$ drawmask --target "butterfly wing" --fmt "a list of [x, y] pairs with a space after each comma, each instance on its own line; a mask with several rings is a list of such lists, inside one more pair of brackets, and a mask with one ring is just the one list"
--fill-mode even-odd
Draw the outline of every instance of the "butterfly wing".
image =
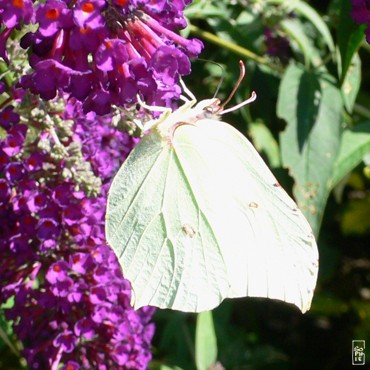
[[217, 242], [217, 246], [204, 239], [203, 248], [221, 254], [229, 285], [226, 295], [220, 290], [220, 294], [223, 298], [248, 296], [274, 298], [295, 304], [304, 312], [310, 307], [318, 271], [318, 255], [316, 243], [310, 227], [302, 213], [297, 209], [297, 205], [279, 185], [271, 172], [250, 142], [233, 127], [225, 123], [215, 120], [202, 119], [191, 125], [182, 125], [175, 131], [174, 146], [181, 168], [193, 190], [194, 197], [197, 201], [200, 211], [204, 214]]
[[[218, 244], [214, 237], [212, 229], [208, 224], [206, 216], [202, 214], [196, 198], [172, 146], [164, 143], [159, 135], [155, 132], [144, 137], [128, 157], [114, 179], [109, 191], [106, 221], [106, 237], [118, 258], [124, 275], [131, 283], [133, 291], [133, 305], [137, 308], [147, 305], [196, 312], [210, 309], [218, 305], [228, 290], [227, 272], [220, 252], [214, 249], [218, 249]], [[206, 248], [207, 243], [211, 248]]]
[[295, 304], [304, 312], [309, 308], [317, 275], [317, 248], [309, 226], [295, 204], [277, 184], [275, 179], [251, 144], [236, 130], [225, 123], [214, 120], [201, 119], [192, 124], [184, 124], [177, 127], [171, 136], [164, 139], [155, 130], [144, 138], [131, 154], [114, 179], [108, 197], [106, 228], [107, 239], [118, 257], [125, 277], [130, 280], [134, 292], [133, 301], [136, 308], [147, 305], [193, 312], [198, 312], [214, 308], [225, 298], [249, 296], [274, 298]]

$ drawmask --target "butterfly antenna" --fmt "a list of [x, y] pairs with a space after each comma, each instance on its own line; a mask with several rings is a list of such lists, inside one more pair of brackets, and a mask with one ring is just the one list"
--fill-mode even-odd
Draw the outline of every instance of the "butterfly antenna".
[[226, 114], [233, 111], [238, 109], [256, 100], [257, 96], [255, 92], [256, 91], [252, 91], [250, 98], [249, 98], [246, 100], [237, 105], [230, 108], [222, 111], [220, 114]]
[[216, 90], [213, 96], [214, 99], [218, 94], [220, 89], [224, 81], [225, 75], [225, 69], [221, 64], [214, 61], [200, 58], [197, 59], [206, 62], [211, 63], [218, 66], [220, 68], [222, 72], [219, 82], [218, 82]]
[[245, 76], [245, 66], [242, 60], [239, 61], [240, 72], [238, 80], [228, 98], [223, 103], [220, 107], [220, 111], [222, 111], [224, 108], [230, 101], [239, 87], [242, 81]]
[[221, 86], [222, 86], [225, 76], [225, 69], [221, 64], [209, 59], [197, 58], [196, 60], [197, 62], [200, 61], [213, 64], [217, 66], [221, 69], [222, 73], [220, 79], [220, 81], [218, 82], [216, 90], [214, 94], [213, 93], [213, 98], [215, 98], [217, 96]]

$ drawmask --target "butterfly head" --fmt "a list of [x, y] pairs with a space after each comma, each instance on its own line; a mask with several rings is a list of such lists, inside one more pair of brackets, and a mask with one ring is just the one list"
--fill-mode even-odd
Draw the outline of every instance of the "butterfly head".
[[196, 117], [199, 118], [212, 118], [222, 113], [222, 108], [220, 99], [216, 98], [211, 98], [213, 99], [206, 99], [201, 101], [196, 105], [194, 109], [196, 113]]
[[240, 74], [236, 84], [233, 89], [229, 96], [223, 103], [217, 98], [208, 99], [200, 101], [193, 109], [197, 111], [196, 118], [212, 118], [231, 112], [240, 108], [252, 102], [256, 99], [256, 94], [253, 90], [249, 98], [233, 107], [225, 109], [225, 107], [235, 94], [243, 79], [245, 75], [245, 64], [241, 61], [239, 62], [240, 70]]

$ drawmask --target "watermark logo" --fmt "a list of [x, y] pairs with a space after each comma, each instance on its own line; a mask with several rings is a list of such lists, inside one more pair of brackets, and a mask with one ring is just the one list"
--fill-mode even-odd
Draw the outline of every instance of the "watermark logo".
[[352, 365], [365, 365], [365, 340], [352, 340]]

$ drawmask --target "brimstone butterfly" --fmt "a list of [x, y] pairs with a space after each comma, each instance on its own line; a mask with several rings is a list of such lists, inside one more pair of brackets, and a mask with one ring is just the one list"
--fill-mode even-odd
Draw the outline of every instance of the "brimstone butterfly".
[[318, 253], [316, 243], [309, 224], [294, 202], [282, 188], [250, 142], [237, 130], [210, 113], [218, 103], [217, 99], [204, 100], [195, 105], [195, 98], [173, 112], [166, 111], [152, 125], [150, 131], [133, 150], [115, 177], [109, 191], [106, 219], [106, 238], [118, 258], [124, 275], [131, 283], [133, 291], [132, 301], [135, 308], [148, 305], [190, 312], [198, 312], [212, 309], [220, 304], [225, 298], [242, 297], [263, 297], [276, 299], [295, 304], [303, 313], [310, 308], [318, 270]]

